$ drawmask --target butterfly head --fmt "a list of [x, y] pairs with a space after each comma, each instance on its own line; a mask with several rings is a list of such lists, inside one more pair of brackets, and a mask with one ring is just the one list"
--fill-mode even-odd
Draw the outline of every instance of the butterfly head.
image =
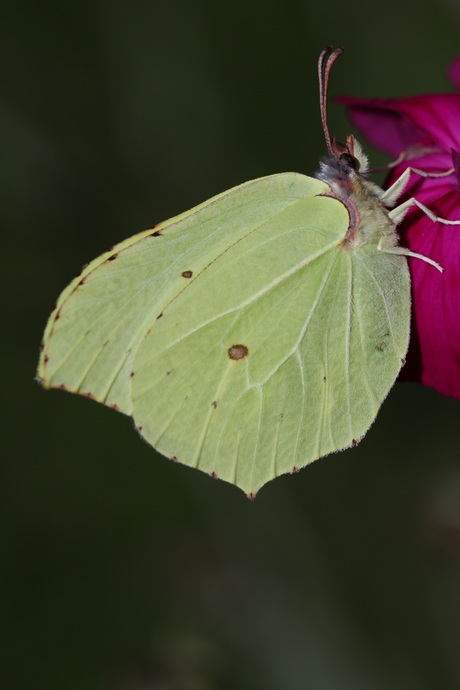
[[346, 144], [339, 143], [335, 138], [329, 139], [328, 153], [320, 162], [320, 167], [315, 176], [330, 184], [335, 181], [339, 186], [346, 187], [354, 182], [357, 177], [365, 176], [368, 170], [368, 160], [359, 143], [352, 135], [347, 135]]
[[320, 168], [316, 176], [338, 189], [333, 191], [345, 192], [350, 191], [357, 179], [362, 177], [368, 170], [368, 160], [360, 144], [352, 135], [348, 135], [345, 144], [340, 143], [335, 137], [331, 137], [327, 121], [327, 95], [329, 75], [333, 64], [343, 52], [343, 48], [333, 49], [329, 47], [321, 53], [318, 64], [318, 69], [320, 96], [320, 105], [321, 117], [328, 153], [320, 163]]

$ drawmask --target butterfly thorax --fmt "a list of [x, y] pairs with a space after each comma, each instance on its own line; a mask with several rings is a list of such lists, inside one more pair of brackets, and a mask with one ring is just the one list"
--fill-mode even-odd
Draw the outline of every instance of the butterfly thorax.
[[388, 215], [388, 211], [382, 200], [383, 190], [377, 185], [367, 179], [368, 161], [359, 144], [353, 137], [348, 137], [346, 146], [334, 142], [335, 147], [331, 153], [320, 162], [320, 168], [315, 176], [328, 184], [331, 190], [328, 195], [338, 199], [346, 206], [350, 220], [349, 226], [342, 243], [344, 247], [355, 248], [363, 244], [372, 243], [378, 244], [384, 237], [386, 246], [394, 246], [399, 242], [395, 224]]

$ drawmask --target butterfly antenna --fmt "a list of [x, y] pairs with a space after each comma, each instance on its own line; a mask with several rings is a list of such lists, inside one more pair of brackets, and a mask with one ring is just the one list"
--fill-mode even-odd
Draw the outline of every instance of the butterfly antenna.
[[327, 122], [327, 99], [329, 75], [333, 64], [336, 60], [344, 51], [342, 48], [333, 49], [330, 46], [323, 50], [319, 57], [318, 66], [319, 90], [321, 119], [326, 142], [327, 149], [330, 155], [334, 157], [334, 152]]

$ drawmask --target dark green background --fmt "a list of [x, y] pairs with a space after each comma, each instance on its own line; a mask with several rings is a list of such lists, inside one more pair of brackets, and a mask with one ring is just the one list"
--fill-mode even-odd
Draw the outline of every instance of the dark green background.
[[[157, 0], [57, 2], [5, 2], [0, 23], [0, 137], [3, 306], [2, 364], [3, 422], [1, 569], [2, 687], [55, 690], [359, 690], [453, 690], [460, 687], [460, 463], [458, 440], [459, 403], [416, 385], [396, 385], [368, 436], [357, 449], [323, 459], [295, 476], [272, 481], [251, 504], [238, 489], [162, 459], [135, 434], [130, 420], [90, 401], [38, 387], [33, 378], [42, 331], [58, 293], [86, 262], [116, 242], [246, 179], [289, 169], [312, 174], [324, 147], [318, 112], [316, 60], [325, 44], [344, 45], [347, 51], [332, 75], [331, 94], [398, 96], [450, 89], [444, 69], [460, 49], [460, 16], [457, 1], [390, 0], [380, 5], [363, 2]], [[342, 138], [349, 127], [340, 107], [331, 108], [331, 128]]]

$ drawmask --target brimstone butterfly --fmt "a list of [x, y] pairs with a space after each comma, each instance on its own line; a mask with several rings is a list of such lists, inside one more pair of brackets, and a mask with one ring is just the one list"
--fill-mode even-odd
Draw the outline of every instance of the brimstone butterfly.
[[239, 486], [252, 498], [260, 487], [276, 476], [296, 470], [322, 456], [355, 445], [368, 430], [400, 370], [408, 348], [410, 317], [410, 280], [406, 256], [414, 254], [397, 246], [396, 226], [413, 200], [393, 209], [411, 170], [386, 191], [366, 179], [367, 159], [351, 134], [344, 145], [330, 138], [326, 120], [326, 93], [330, 68], [342, 50], [324, 50], [319, 61], [321, 113], [328, 151], [315, 178], [289, 172], [252, 180], [227, 191], [178, 216], [122, 242], [90, 263], [60, 296], [46, 326], [38, 370], [42, 384], [88, 396], [132, 417], [140, 434], [162, 454]]

